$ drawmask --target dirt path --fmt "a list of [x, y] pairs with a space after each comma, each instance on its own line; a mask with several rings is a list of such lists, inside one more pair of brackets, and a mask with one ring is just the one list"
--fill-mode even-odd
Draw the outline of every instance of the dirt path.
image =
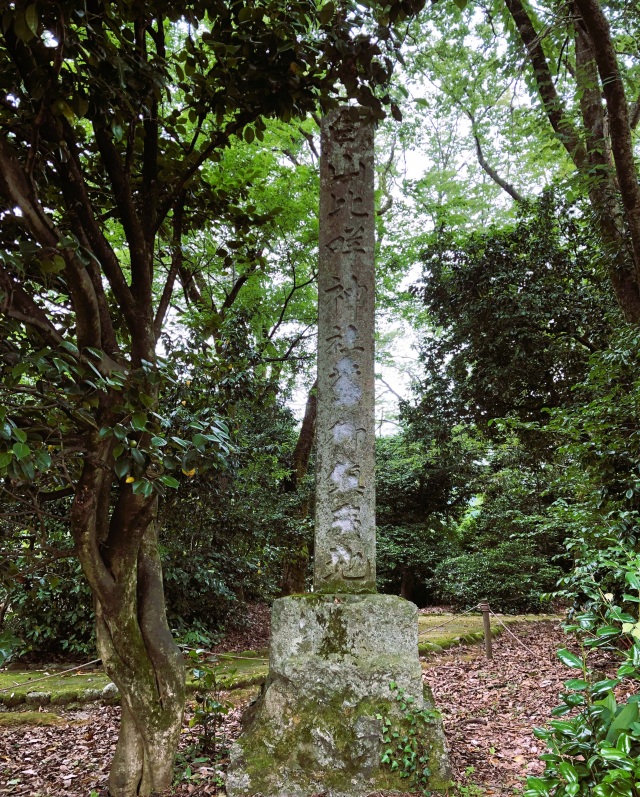
[[[518, 642], [506, 632], [494, 642], [494, 661], [487, 662], [481, 647], [461, 647], [430, 656], [425, 664], [425, 677], [433, 689], [444, 718], [456, 778], [463, 784], [478, 783], [489, 796], [511, 794], [527, 774], [537, 774], [543, 768], [537, 757], [543, 746], [531, 735], [531, 727], [546, 723], [564, 681], [572, 673], [558, 661], [554, 651], [567, 643], [557, 624], [548, 622], [513, 626]], [[88, 797], [92, 789], [103, 797], [110, 760], [117, 736], [118, 708], [93, 705], [74, 712], [60, 711], [62, 727], [38, 727], [31, 725], [0, 728], [0, 796], [5, 797]], [[178, 764], [184, 781], [172, 794], [205, 796], [218, 793], [219, 770], [207, 762], [191, 767], [189, 780], [185, 762]], [[242, 705], [228, 714], [225, 725], [230, 739], [238, 733]], [[186, 719], [181, 748], [184, 752], [194, 740], [194, 731], [188, 728], [189, 713]], [[246, 702], [251, 692], [246, 690], [235, 697]]]

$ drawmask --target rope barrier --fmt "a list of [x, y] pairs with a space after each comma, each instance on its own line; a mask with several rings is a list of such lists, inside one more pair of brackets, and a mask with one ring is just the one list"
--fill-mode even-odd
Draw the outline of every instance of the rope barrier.
[[268, 657], [248, 657], [240, 656], [228, 653], [214, 653], [210, 655], [217, 657], [219, 659], [224, 659], [243, 660], [259, 662], [266, 662], [269, 660]]
[[16, 683], [14, 686], [0, 689], [0, 693], [10, 691], [20, 687], [43, 681], [85, 668], [102, 661], [98, 658], [85, 664], [74, 667], [35, 679], [21, 683]]
[[490, 609], [490, 614], [494, 616], [495, 618], [514, 639], [526, 650], [535, 658], [539, 658], [539, 656], [517, 637], [499, 617]]
[[[100, 657], [87, 663], [21, 683], [17, 683], [13, 686], [0, 689], [0, 693], [7, 692], [18, 688], [37, 683], [72, 672], [80, 670], [101, 662]], [[479, 610], [479, 605], [475, 605], [458, 614], [454, 615], [448, 620], [438, 625], [433, 626], [418, 634], [418, 637], [423, 636], [448, 625], [456, 621], [459, 617]], [[241, 656], [230, 653], [217, 653], [212, 655], [217, 656], [220, 661], [224, 659], [239, 660], [244, 660], [258, 662], [268, 662], [268, 657], [255, 657]], [[504, 622], [491, 610], [489, 610], [491, 614], [496, 620], [527, 652], [537, 658], [539, 657], [514, 634]]]
[[[520, 640], [518, 636], [512, 632], [506, 623], [487, 606], [489, 612], [495, 619], [518, 644], [526, 650], [529, 654], [535, 658], [541, 658], [533, 650]], [[424, 636], [431, 633], [435, 630], [445, 627], [451, 623], [456, 621], [461, 615], [469, 614], [473, 611], [482, 610], [480, 604], [471, 607], [463, 612], [452, 617], [445, 622], [439, 625], [431, 627], [419, 633], [418, 637]]]
[[454, 615], [450, 619], [439, 625], [433, 626], [419, 633], [418, 636], [423, 636], [431, 633], [435, 630], [442, 628], [455, 621], [462, 615], [469, 614], [474, 611], [478, 610], [478, 606], [476, 605], [458, 614]]

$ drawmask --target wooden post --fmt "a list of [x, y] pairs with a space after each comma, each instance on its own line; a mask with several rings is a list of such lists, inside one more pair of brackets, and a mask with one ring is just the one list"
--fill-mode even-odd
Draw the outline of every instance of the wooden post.
[[492, 648], [492, 641], [490, 621], [490, 608], [488, 602], [480, 602], [478, 608], [482, 611], [483, 617], [483, 624], [485, 648], [486, 657], [489, 661], [493, 659]]

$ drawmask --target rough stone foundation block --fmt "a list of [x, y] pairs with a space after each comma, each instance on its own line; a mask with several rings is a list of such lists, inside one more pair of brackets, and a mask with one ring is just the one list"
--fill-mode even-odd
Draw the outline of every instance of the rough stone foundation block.
[[[273, 605], [269, 676], [260, 697], [248, 712], [243, 734], [232, 749], [227, 784], [228, 797], [309, 797], [323, 792], [328, 797], [357, 797], [381, 790], [407, 792], [409, 783], [381, 765], [382, 747], [380, 716], [389, 716], [400, 731], [403, 718], [391, 681], [411, 697], [416, 708], [433, 708], [432, 695], [424, 693], [417, 647], [417, 608], [406, 600], [389, 595], [311, 594], [278, 599]], [[425, 730], [423, 741], [428, 751], [432, 790], [445, 789], [450, 781], [445, 741], [440, 721], [436, 718]]]

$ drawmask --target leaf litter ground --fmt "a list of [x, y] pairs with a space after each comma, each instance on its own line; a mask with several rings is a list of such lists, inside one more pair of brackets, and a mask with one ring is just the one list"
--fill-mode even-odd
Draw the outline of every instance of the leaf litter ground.
[[[550, 711], [557, 704], [563, 681], [574, 674], [557, 659], [556, 650], [568, 643], [557, 622], [541, 622], [510, 627], [517, 639], [506, 632], [494, 641], [494, 660], [487, 661], [481, 646], [461, 646], [443, 653], [429, 655], [424, 661], [424, 674], [435, 695], [442, 714], [451, 752], [451, 760], [455, 778], [462, 785], [478, 784], [489, 797], [500, 797], [520, 790], [526, 776], [540, 773], [544, 767], [537, 757], [544, 745], [532, 735], [531, 728], [545, 724], [550, 718]], [[62, 726], [9, 726], [0, 728], [0, 795], [27, 797], [88, 797], [92, 789], [105, 796], [109, 763], [115, 749], [119, 712], [117, 707], [95, 705], [76, 710], [58, 710]], [[183, 780], [170, 794], [205, 796], [219, 793], [220, 767], [204, 760], [188, 767], [182, 757], [177, 765]], [[236, 690], [231, 696], [235, 706], [225, 719], [224, 731], [229, 741], [239, 734], [241, 713], [256, 690]], [[187, 727], [192, 711], [191, 707], [187, 713], [181, 747], [184, 754], [195, 741], [195, 730]], [[239, 648], [250, 647], [248, 637], [235, 642]], [[257, 635], [262, 645], [266, 633], [262, 627]]]

